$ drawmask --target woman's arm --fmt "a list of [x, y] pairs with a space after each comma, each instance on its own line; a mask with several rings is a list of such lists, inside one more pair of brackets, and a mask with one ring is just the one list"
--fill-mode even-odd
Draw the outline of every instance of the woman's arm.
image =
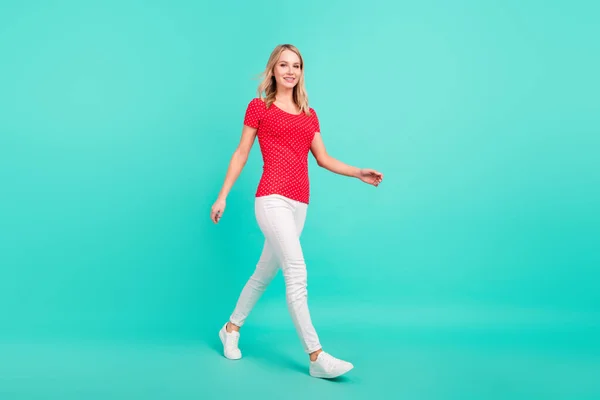
[[360, 173], [360, 169], [346, 164], [330, 156], [327, 152], [321, 135], [318, 131], [314, 137], [311, 144], [311, 151], [319, 166], [335, 173], [346, 176], [358, 178]]
[[378, 187], [383, 178], [383, 174], [371, 169], [362, 169], [348, 165], [334, 158], [328, 154], [320, 133], [318, 131], [315, 135], [311, 144], [311, 151], [319, 166], [337, 174], [338, 174], [350, 177], [358, 178], [364, 182]]
[[223, 214], [226, 204], [226, 199], [231, 189], [241, 173], [247, 161], [251, 149], [255, 140], [257, 129], [244, 125], [241, 138], [239, 143], [231, 158], [226, 174], [224, 182], [216, 200], [211, 209], [211, 218], [216, 224]]

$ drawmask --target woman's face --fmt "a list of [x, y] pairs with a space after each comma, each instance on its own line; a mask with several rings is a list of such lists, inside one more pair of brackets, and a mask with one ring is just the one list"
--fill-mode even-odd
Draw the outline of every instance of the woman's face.
[[288, 50], [284, 50], [274, 68], [274, 75], [278, 87], [283, 88], [294, 88], [298, 81], [302, 73], [300, 63], [300, 59], [295, 52]]

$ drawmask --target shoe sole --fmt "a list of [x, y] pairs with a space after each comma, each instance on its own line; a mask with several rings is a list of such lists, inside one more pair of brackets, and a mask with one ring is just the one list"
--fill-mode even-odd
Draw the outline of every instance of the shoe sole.
[[350, 371], [355, 367], [353, 366], [352, 366], [347, 369], [340, 372], [334, 375], [321, 373], [310, 373], [311, 376], [316, 378], [329, 379], [333, 379], [343, 375]]
[[[223, 347], [225, 347], [225, 342], [223, 330], [220, 330], [219, 333], [219, 337], [222, 343]], [[240, 357], [229, 357], [225, 354], [225, 350], [223, 350], [223, 354], [225, 357], [226, 358], [232, 360], [237, 360], [241, 359], [241, 355]]]

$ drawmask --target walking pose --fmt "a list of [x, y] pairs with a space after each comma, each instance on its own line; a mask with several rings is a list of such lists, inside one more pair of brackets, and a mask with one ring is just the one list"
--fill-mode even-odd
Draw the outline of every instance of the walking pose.
[[300, 241], [309, 202], [308, 152], [311, 151], [319, 166], [340, 175], [356, 178], [370, 185], [377, 186], [382, 182], [383, 174], [372, 169], [360, 169], [346, 164], [330, 156], [327, 152], [322, 139], [317, 114], [309, 105], [304, 80], [304, 61], [299, 51], [294, 45], [284, 44], [276, 47], [271, 54], [264, 72], [264, 78], [258, 89], [258, 97], [251, 100], [246, 109], [240, 142], [231, 159], [222, 188], [211, 210], [211, 218], [215, 224], [222, 218], [226, 205], [226, 198], [245, 165], [252, 146], [257, 136], [263, 160], [263, 171], [255, 196], [255, 213], [258, 224], [265, 238], [262, 253], [253, 273], [243, 288], [228, 322], [218, 332], [224, 348], [224, 356], [229, 359], [239, 359], [243, 356], [238, 346], [241, 328], [258, 300], [281, 266], [286, 287], [286, 299], [290, 315], [304, 349], [310, 358], [309, 371], [311, 376], [321, 378], [334, 378], [346, 373], [354, 367], [351, 363], [334, 357], [323, 350], [310, 316], [307, 300], [307, 270]]

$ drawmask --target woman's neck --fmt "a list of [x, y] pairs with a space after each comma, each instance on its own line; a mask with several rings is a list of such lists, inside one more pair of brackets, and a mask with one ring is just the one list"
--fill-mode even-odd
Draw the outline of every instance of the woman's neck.
[[293, 89], [285, 89], [283, 90], [278, 90], [275, 97], [277, 102], [281, 103], [282, 104], [294, 104], [293, 95]]

